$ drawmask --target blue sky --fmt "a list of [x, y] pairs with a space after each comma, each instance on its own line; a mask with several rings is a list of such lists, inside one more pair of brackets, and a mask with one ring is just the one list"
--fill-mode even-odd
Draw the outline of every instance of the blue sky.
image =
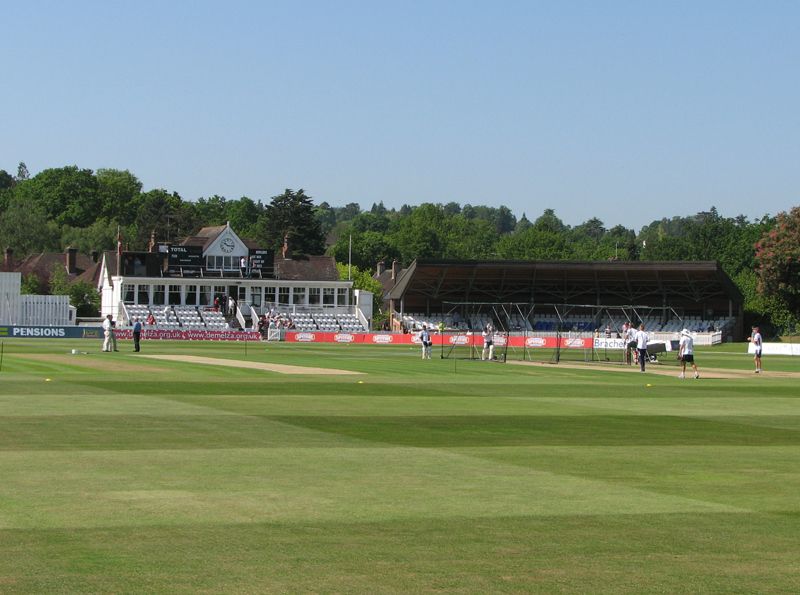
[[354, 201], [366, 208], [381, 200], [388, 207], [427, 202], [502, 205], [533, 220], [549, 207], [571, 226], [597, 216], [609, 227], [620, 223], [636, 229], [658, 218], [693, 214], [715, 205], [724, 216], [776, 214], [800, 203], [800, 2], [752, 2], [410, 1], [264, 2], [44, 1], [2, 2], [3, 31], [0, 47], [4, 67], [0, 89], [0, 168], [14, 173], [22, 160], [33, 174], [47, 167], [120, 168], [136, 173], [147, 189], [162, 187], [191, 199], [218, 194], [233, 200], [244, 195], [264, 201], [288, 188], [304, 188], [316, 201], [338, 206]]

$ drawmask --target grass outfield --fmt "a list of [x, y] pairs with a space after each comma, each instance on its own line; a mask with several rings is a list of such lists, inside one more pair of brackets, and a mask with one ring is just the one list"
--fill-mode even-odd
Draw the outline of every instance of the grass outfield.
[[[250, 344], [188, 342], [144, 342], [141, 355], [121, 341], [121, 353], [103, 354], [98, 341], [5, 340], [0, 383], [0, 592], [171, 592], [578, 592], [583, 593], [800, 592], [800, 400], [796, 359], [767, 356], [764, 375], [682, 381], [671, 375], [560, 366], [492, 364], [478, 361], [420, 360], [418, 348], [356, 345]], [[150, 359], [155, 354], [188, 355], [347, 370], [361, 375], [299, 375]], [[699, 368], [751, 370], [752, 361], [742, 344], [698, 351]]]

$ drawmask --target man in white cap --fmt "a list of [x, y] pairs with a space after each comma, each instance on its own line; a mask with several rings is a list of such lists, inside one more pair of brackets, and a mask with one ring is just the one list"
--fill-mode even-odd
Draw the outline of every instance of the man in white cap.
[[685, 376], [686, 364], [690, 363], [694, 371], [694, 378], [699, 379], [699, 371], [694, 361], [693, 348], [693, 339], [688, 329], [683, 329], [681, 332], [681, 336], [679, 346], [679, 358], [682, 366], [679, 378], [684, 380]]

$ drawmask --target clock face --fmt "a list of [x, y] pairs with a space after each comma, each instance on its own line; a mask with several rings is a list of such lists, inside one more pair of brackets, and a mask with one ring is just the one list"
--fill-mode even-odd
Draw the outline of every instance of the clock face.
[[221, 241], [220, 246], [221, 250], [225, 253], [230, 253], [235, 249], [235, 244], [232, 238], [226, 237]]

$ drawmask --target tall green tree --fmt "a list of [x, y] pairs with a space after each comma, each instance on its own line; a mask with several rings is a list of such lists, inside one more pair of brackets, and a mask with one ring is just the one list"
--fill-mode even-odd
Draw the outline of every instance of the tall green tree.
[[107, 169], [100, 169], [96, 171], [97, 190], [101, 205], [100, 216], [113, 220], [122, 225], [128, 225], [133, 222], [135, 214], [135, 200], [142, 190], [142, 184], [137, 177], [127, 170]]
[[265, 211], [259, 222], [256, 237], [263, 246], [280, 250], [284, 242], [284, 238], [288, 239], [290, 249], [293, 253], [322, 254], [325, 248], [325, 239], [319, 221], [315, 215], [315, 208], [311, 198], [305, 194], [303, 189], [296, 190], [286, 189], [283, 194], [272, 197], [271, 202], [265, 207]]
[[410, 215], [393, 222], [392, 231], [394, 243], [400, 251], [402, 264], [409, 265], [414, 259], [441, 258], [443, 254], [445, 231], [445, 214], [442, 206], [429, 203], [425, 203], [413, 209]]
[[12, 195], [12, 190], [16, 183], [16, 179], [4, 170], [0, 170], [0, 214], [7, 208]]
[[112, 250], [116, 248], [118, 224], [105, 218], [100, 218], [86, 228], [79, 228], [68, 226], [63, 226], [61, 230], [60, 248], [64, 249], [69, 246], [75, 248], [80, 252], [86, 254], [96, 251]]
[[227, 215], [227, 202], [226, 198], [218, 195], [214, 195], [207, 198], [202, 197], [194, 203], [195, 213], [202, 226], [217, 226], [225, 224]]
[[36, 204], [41, 206], [49, 219], [54, 221], [59, 225], [65, 224], [78, 227], [89, 226], [101, 213], [101, 199], [98, 193], [98, 181], [90, 169], [80, 169], [76, 166], [69, 166], [44, 170], [32, 178], [18, 182], [15, 188], [15, 195], [32, 205]]
[[315, 215], [320, 224], [322, 231], [326, 235], [331, 232], [336, 224], [337, 220], [335, 211], [328, 203], [324, 201], [318, 205], [315, 210]]
[[389, 262], [400, 257], [399, 251], [392, 241], [392, 236], [383, 233], [371, 231], [356, 232], [342, 234], [334, 245], [329, 249], [329, 253], [340, 263], [347, 263], [349, 258], [354, 265], [362, 269], [373, 270], [380, 261]]
[[502, 236], [496, 244], [496, 251], [499, 258], [514, 260], [569, 260], [574, 258], [572, 247], [568, 239], [567, 234], [555, 232], [548, 229], [541, 229], [533, 226], [519, 232]]
[[136, 215], [135, 224], [132, 228], [132, 235], [124, 238], [131, 248], [142, 250], [147, 248], [152, 231], [158, 241], [174, 242], [192, 233], [197, 227], [197, 223], [192, 206], [185, 204], [177, 193], [171, 193], [163, 189], [155, 189], [138, 195], [134, 204]]
[[49, 220], [43, 207], [36, 202], [30, 203], [23, 197], [19, 197], [15, 194], [11, 198], [7, 207], [0, 215], [0, 246], [12, 248], [19, 258], [38, 252], [54, 251], [59, 249], [59, 230], [57, 225]]
[[492, 222], [481, 219], [467, 219], [460, 215], [456, 215], [445, 222], [442, 238], [443, 249], [441, 256], [448, 259], [459, 259], [468, 260], [497, 258], [495, 247], [499, 237], [496, 227]]
[[537, 230], [555, 233], [561, 233], [567, 230], [567, 227], [560, 218], [556, 215], [554, 210], [548, 208], [534, 221], [533, 225]]
[[228, 201], [225, 208], [226, 220], [230, 222], [231, 226], [242, 236], [248, 238], [256, 235], [258, 228], [258, 222], [265, 212], [264, 206], [260, 202], [256, 202], [247, 197], [243, 197], [236, 201]]

